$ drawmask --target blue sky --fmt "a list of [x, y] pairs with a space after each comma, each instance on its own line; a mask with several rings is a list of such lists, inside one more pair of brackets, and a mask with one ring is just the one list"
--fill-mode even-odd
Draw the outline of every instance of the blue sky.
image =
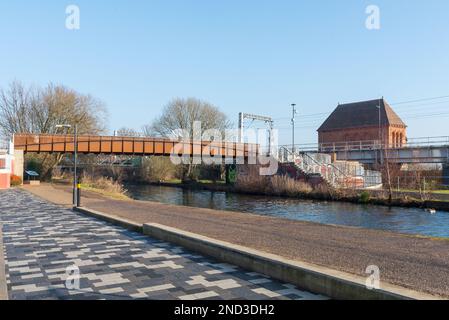
[[[290, 103], [298, 104], [297, 141], [303, 143], [316, 141], [316, 129], [338, 103], [383, 97], [392, 103], [449, 95], [449, 0], [409, 1], [358, 0], [286, 1], [213, 1], [209, 0], [137, 1], [48, 1], [2, 0], [0, 6], [0, 86], [5, 87], [11, 80], [20, 80], [26, 84], [44, 85], [49, 81], [66, 85], [84, 93], [89, 93], [104, 101], [109, 109], [109, 131], [125, 126], [138, 129], [158, 115], [164, 105], [173, 97], [198, 97], [217, 105], [235, 122], [239, 111], [273, 116], [280, 131], [281, 143], [290, 143]], [[412, 104], [397, 105], [397, 111], [408, 124], [410, 137], [448, 135], [449, 97]], [[81, 30], [73, 31], [65, 29], [66, 5], [77, 4], [81, 11]], [[372, 4], [379, 5], [381, 16], [381, 30], [365, 29], [366, 7]]]

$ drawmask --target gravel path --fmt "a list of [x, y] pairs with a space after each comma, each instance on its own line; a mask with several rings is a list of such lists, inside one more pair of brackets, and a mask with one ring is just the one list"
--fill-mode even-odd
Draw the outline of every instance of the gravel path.
[[[371, 265], [380, 267], [380, 276], [382, 281], [427, 293], [449, 297], [449, 240], [437, 240], [404, 235], [381, 231], [337, 226], [333, 226], [234, 212], [195, 208], [140, 201], [121, 201], [108, 199], [96, 194], [84, 193], [83, 206], [140, 223], [153, 222], [177, 228], [191, 232], [276, 254], [289, 258], [324, 266], [342, 271], [364, 276], [366, 268]], [[63, 204], [69, 204], [71, 199], [70, 188], [62, 187], [44, 186], [29, 190], [51, 201]]]

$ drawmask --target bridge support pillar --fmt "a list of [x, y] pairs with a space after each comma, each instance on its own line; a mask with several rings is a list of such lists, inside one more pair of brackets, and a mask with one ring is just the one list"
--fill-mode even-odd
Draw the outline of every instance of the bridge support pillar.
[[443, 166], [443, 170], [442, 174], [443, 178], [443, 185], [448, 186], [449, 186], [449, 163], [444, 163]]
[[24, 151], [22, 150], [14, 150], [14, 159], [13, 174], [16, 176], [20, 177], [22, 180], [23, 182], [24, 170]]
[[237, 168], [235, 164], [231, 164], [233, 165], [226, 165], [226, 184], [231, 185], [235, 183], [236, 182]]

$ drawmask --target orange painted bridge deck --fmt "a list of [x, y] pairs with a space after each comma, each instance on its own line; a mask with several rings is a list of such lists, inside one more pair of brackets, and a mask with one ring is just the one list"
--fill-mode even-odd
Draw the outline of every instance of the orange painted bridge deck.
[[[83, 154], [104, 154], [149, 156], [153, 155], [162, 156], [169, 156], [173, 154], [192, 156], [203, 156], [226, 157], [233, 158], [254, 156], [258, 155], [259, 145], [255, 144], [222, 142], [196, 141], [185, 142], [159, 138], [102, 136], [80, 135], [77, 142], [78, 153]], [[56, 135], [16, 134], [14, 137], [14, 145], [16, 150], [22, 150], [26, 153], [74, 153], [74, 137], [71, 135]]]

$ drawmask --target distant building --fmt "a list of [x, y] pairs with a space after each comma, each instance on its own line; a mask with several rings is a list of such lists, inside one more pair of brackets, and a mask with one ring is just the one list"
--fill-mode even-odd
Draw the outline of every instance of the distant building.
[[393, 110], [389, 104], [383, 99], [367, 101], [339, 105], [325, 121], [318, 130], [319, 138], [319, 143], [327, 148], [335, 144], [339, 144], [352, 142], [357, 143], [363, 141], [365, 145], [379, 143], [385, 144], [391, 147], [401, 147], [407, 142], [407, 136], [406, 132], [407, 126]]
[[10, 187], [10, 183], [11, 177], [14, 171], [14, 157], [13, 155], [14, 151], [12, 143], [6, 142], [0, 140], [0, 189], [6, 189]]

